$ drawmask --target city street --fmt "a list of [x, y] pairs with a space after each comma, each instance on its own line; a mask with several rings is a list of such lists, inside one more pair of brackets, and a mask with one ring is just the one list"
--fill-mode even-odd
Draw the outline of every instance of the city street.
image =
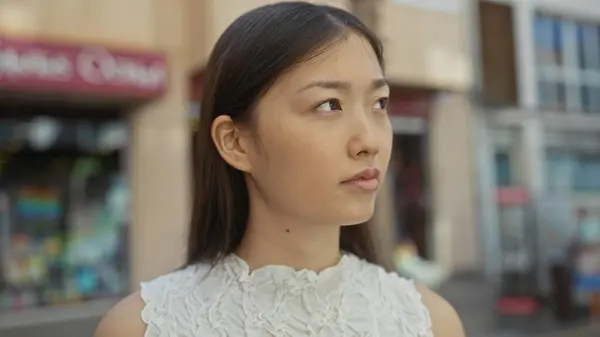
[[[518, 333], [510, 330], [510, 325], [503, 324], [493, 315], [494, 296], [492, 287], [477, 276], [471, 276], [457, 278], [445, 285], [440, 291], [445, 298], [454, 305], [463, 320], [468, 337], [600, 337], [600, 322], [590, 325], [583, 324], [575, 325], [569, 328], [560, 327], [555, 324], [550, 316], [538, 319], [533, 326], [536, 331]], [[0, 330], [2, 337], [84, 337], [91, 336], [98, 319], [98, 315], [108, 304], [98, 305], [94, 312], [90, 312], [90, 317], [82, 317], [70, 322], [50, 323], [36, 327], [30, 326], [25, 328], [13, 329], [6, 332]]]
[[528, 337], [532, 336], [541, 337], [595, 337], [600, 336], [600, 321], [591, 325], [582, 323], [567, 327], [557, 325], [550, 314], [535, 319], [534, 323], [527, 324], [528, 332], [515, 332], [516, 328], [496, 317], [493, 312], [494, 300], [493, 286], [483, 281], [482, 277], [470, 276], [455, 279], [443, 286], [440, 292], [457, 310], [463, 321], [468, 337]]

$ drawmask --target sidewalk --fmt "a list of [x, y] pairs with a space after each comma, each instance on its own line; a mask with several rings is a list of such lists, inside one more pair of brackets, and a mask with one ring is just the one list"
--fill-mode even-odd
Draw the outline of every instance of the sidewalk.
[[485, 282], [482, 277], [463, 277], [452, 280], [447, 284], [443, 286], [440, 292], [456, 309], [461, 317], [468, 337], [600, 337], [600, 323], [576, 325], [568, 328], [558, 326], [551, 316], [536, 318], [535, 324], [529, 325], [532, 331], [516, 333], [523, 330], [517, 328], [506, 322], [502, 322], [495, 316], [493, 311], [495, 300], [493, 287]]

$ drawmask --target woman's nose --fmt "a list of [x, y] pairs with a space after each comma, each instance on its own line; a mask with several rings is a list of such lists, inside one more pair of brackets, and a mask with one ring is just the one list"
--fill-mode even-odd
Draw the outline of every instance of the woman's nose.
[[348, 147], [349, 154], [351, 158], [369, 157], [377, 155], [379, 151], [379, 144], [376, 129], [366, 114], [358, 118], [358, 116], [354, 122], [354, 131]]

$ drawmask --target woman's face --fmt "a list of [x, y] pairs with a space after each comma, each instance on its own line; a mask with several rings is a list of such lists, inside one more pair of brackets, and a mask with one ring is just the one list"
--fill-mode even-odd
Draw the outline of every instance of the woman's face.
[[387, 113], [389, 90], [374, 51], [366, 40], [353, 34], [325, 52], [285, 73], [258, 102], [252, 135], [248, 134], [246, 141], [242, 139], [245, 155], [243, 170], [247, 172], [251, 194], [260, 195], [262, 202], [282, 214], [316, 224], [344, 225], [361, 223], [372, 218], [376, 193], [386, 172], [391, 153], [392, 139], [391, 125]]

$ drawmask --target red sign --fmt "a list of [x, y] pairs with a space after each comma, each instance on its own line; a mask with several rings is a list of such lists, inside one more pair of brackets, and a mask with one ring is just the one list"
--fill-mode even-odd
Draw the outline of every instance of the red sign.
[[134, 97], [153, 97], [161, 94], [165, 91], [167, 83], [167, 69], [164, 55], [158, 53], [130, 52], [111, 50], [105, 48], [92, 46], [79, 46], [30, 41], [26, 40], [0, 37], [0, 90], [9, 90], [41, 92], [46, 93], [84, 93], [103, 96]]
[[498, 203], [502, 206], [511, 206], [522, 205], [526, 204], [530, 201], [530, 197], [527, 189], [517, 186], [515, 187], [503, 187], [497, 190], [496, 197]]

